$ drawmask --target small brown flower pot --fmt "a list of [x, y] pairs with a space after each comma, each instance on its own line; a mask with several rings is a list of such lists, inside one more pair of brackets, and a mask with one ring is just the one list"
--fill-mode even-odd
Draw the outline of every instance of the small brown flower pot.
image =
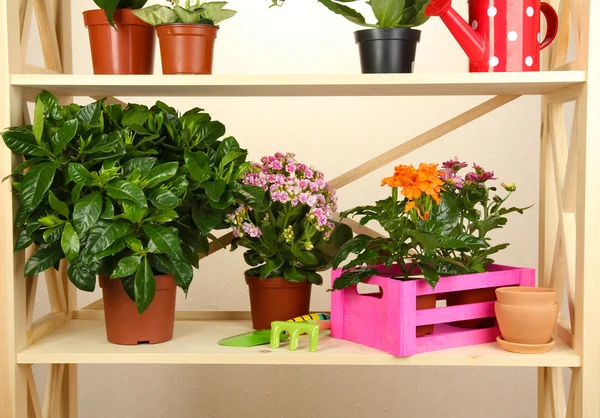
[[114, 16], [116, 29], [110, 26], [103, 10], [98, 9], [83, 12], [85, 26], [88, 27], [94, 74], [153, 74], [155, 49], [155, 30], [152, 26], [144, 22], [134, 15], [132, 9], [116, 9]]
[[246, 282], [249, 286], [249, 290], [251, 309], [253, 328], [257, 330], [271, 328], [271, 321], [285, 321], [309, 313], [310, 305], [311, 287], [311, 283], [307, 281], [299, 282], [290, 282], [282, 278], [277, 278], [261, 279], [257, 277], [246, 276]]
[[[496, 300], [495, 288], [481, 288], [479, 289], [473, 289], [448, 293], [446, 298], [447, 306], [453, 306], [492, 301]], [[496, 318], [493, 317], [489, 318], [483, 318], [460, 321], [451, 322], [450, 325], [463, 328], [487, 328], [495, 326], [496, 322]]]
[[100, 276], [100, 284], [103, 294], [106, 328], [108, 341], [115, 344], [128, 345], [136, 345], [142, 343], [156, 344], [171, 340], [173, 336], [176, 294], [176, 285], [172, 275], [156, 276], [156, 293], [153, 301], [149, 307], [143, 314], [139, 315], [135, 304], [126, 293], [119, 279], [110, 280], [106, 277]]
[[[437, 294], [432, 294], [428, 295], [417, 296], [416, 301], [416, 309], [419, 310], [428, 309], [432, 309], [436, 307]], [[416, 336], [421, 337], [433, 333], [434, 329], [434, 325], [426, 325], [422, 326], [416, 326]]]
[[202, 24], [167, 24], [157, 26], [156, 29], [159, 39], [160, 45], [163, 74], [212, 74], [214, 45], [217, 36], [218, 26]]

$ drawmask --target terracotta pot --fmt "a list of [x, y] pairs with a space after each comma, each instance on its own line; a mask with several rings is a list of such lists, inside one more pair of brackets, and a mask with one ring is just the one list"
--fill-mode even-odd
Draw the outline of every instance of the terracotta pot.
[[496, 302], [495, 307], [496, 316], [499, 324], [503, 339], [509, 342], [523, 344], [546, 344], [550, 342], [557, 320], [559, 308], [558, 304], [547, 306], [521, 306], [507, 305]]
[[149, 307], [143, 314], [139, 315], [135, 304], [126, 293], [120, 280], [116, 279], [112, 280], [106, 277], [100, 276], [100, 284], [103, 293], [106, 328], [108, 341], [112, 343], [126, 345], [136, 345], [142, 343], [154, 344], [168, 341], [173, 338], [176, 293], [176, 285], [172, 275], [156, 276], [156, 294], [153, 301]]
[[103, 10], [90, 10], [83, 13], [85, 26], [88, 27], [94, 74], [153, 74], [155, 47], [155, 30], [152, 26], [144, 22], [134, 15], [132, 9], [116, 9], [114, 16], [116, 29], [110, 26]]
[[214, 45], [218, 30], [218, 26], [201, 24], [168, 24], [156, 26], [156, 30], [159, 38], [160, 45], [163, 74], [212, 74]]
[[496, 295], [499, 303], [508, 305], [527, 306], [550, 306], [556, 304], [558, 294], [556, 289], [520, 286], [522, 287], [504, 287], [496, 289]]
[[290, 282], [282, 278], [277, 278], [261, 279], [257, 277], [246, 276], [246, 282], [249, 286], [249, 290], [253, 328], [257, 330], [264, 329], [271, 329], [271, 321], [285, 321], [298, 316], [308, 314], [310, 307], [311, 283], [307, 281], [299, 282]]
[[[496, 300], [495, 288], [483, 288], [479, 289], [475, 289], [448, 293], [446, 298], [447, 306], [454, 306], [475, 303], [494, 301]], [[452, 322], [451, 321], [450, 325], [463, 328], [486, 328], [495, 326], [496, 322], [495, 318], [491, 318], [483, 318]]]
[[[416, 301], [416, 309], [418, 310], [435, 308], [436, 306], [437, 295], [434, 294], [429, 295], [417, 296]], [[416, 326], [416, 336], [421, 337], [433, 333], [434, 325], [426, 325], [422, 326]]]

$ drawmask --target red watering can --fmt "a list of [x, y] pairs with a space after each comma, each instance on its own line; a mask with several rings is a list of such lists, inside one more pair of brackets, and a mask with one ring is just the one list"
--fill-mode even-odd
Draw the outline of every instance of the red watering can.
[[[459, 43], [470, 59], [470, 72], [503, 72], [540, 71], [540, 51], [553, 41], [558, 31], [558, 15], [550, 4], [536, 0], [469, 0], [469, 24], [451, 7], [451, 0], [431, 0], [425, 11], [426, 16], [439, 16]], [[547, 23], [547, 32], [542, 41], [540, 32], [541, 14], [545, 16]]]

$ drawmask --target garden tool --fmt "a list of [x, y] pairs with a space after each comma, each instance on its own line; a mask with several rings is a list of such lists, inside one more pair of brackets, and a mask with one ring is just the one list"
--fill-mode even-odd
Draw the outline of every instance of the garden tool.
[[[425, 11], [426, 16], [439, 16], [470, 59], [470, 72], [481, 72], [540, 71], [540, 50], [550, 45], [558, 32], [558, 15], [550, 4], [536, 0], [469, 0], [469, 17], [468, 24], [451, 6], [451, 0], [431, 0]], [[547, 27], [545, 37], [541, 37], [540, 29], [542, 13], [546, 17]]]
[[277, 349], [280, 345], [281, 335], [289, 335], [289, 350], [293, 351], [297, 349], [300, 334], [309, 334], [309, 352], [315, 352], [318, 345], [319, 330], [330, 329], [330, 316], [325, 314], [309, 314], [285, 322], [281, 321], [274, 321], [271, 325], [271, 332], [270, 336], [271, 348]]
[[[271, 330], [267, 329], [237, 335], [225, 338], [219, 341], [218, 344], [223, 346], [238, 347], [250, 347], [267, 344], [271, 341]], [[328, 314], [316, 313], [293, 318], [286, 322], [322, 321], [324, 322], [322, 329], [328, 329], [327, 324], [330, 317]], [[283, 333], [280, 337], [280, 340], [284, 340], [288, 338], [287, 334]]]

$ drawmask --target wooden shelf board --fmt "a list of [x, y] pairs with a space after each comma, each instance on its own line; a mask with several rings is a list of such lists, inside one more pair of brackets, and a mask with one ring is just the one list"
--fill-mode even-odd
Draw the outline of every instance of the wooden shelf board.
[[259, 96], [428, 96], [455, 95], [522, 95], [543, 94], [576, 85], [586, 81], [586, 73], [582, 71], [553, 71], [549, 72], [493, 73], [370, 74], [316, 75], [180, 75], [173, 76], [155, 75], [96, 75], [13, 74], [11, 78], [12, 85], [39, 90], [46, 89], [56, 94], [74, 96]]
[[166, 343], [154, 345], [122, 346], [111, 344], [106, 340], [103, 320], [79, 319], [71, 321], [48, 336], [18, 354], [18, 364], [60, 363], [85, 364], [270, 364], [293, 365], [420, 365], [443, 366], [479, 366], [580, 367], [581, 360], [574, 350], [559, 340], [551, 352], [539, 355], [522, 355], [505, 352], [495, 343], [477, 345], [421, 354], [404, 358], [397, 358], [374, 349], [329, 337], [329, 331], [322, 331], [317, 352], [311, 354], [307, 349], [307, 336], [302, 337], [297, 351], [288, 351], [286, 341], [275, 351], [267, 345], [249, 348], [221, 347], [217, 343], [221, 338], [252, 331], [248, 320], [193, 320], [176, 322], [174, 339]]

